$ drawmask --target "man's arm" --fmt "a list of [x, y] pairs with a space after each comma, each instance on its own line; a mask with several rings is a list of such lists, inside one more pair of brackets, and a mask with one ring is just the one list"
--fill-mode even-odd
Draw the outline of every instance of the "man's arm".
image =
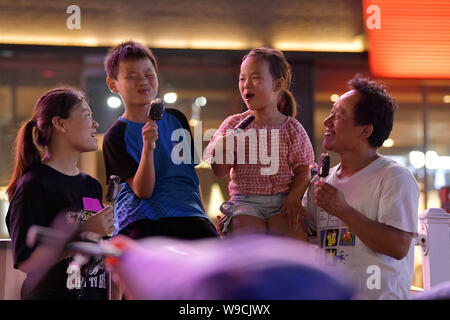
[[315, 198], [314, 203], [330, 214], [339, 218], [358, 236], [365, 245], [376, 252], [387, 255], [399, 260], [405, 257], [408, 253], [413, 236], [412, 232], [406, 232], [391, 226], [371, 220], [347, 204], [342, 193], [332, 186], [324, 182], [316, 182]]

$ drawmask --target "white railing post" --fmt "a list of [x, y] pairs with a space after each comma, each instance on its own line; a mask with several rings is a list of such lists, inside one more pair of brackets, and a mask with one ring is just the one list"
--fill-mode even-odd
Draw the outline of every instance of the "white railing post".
[[423, 284], [425, 290], [430, 288], [440, 283], [450, 280], [450, 214], [440, 208], [429, 208], [422, 212], [419, 216], [420, 223], [419, 242], [418, 244], [422, 247], [423, 269]]

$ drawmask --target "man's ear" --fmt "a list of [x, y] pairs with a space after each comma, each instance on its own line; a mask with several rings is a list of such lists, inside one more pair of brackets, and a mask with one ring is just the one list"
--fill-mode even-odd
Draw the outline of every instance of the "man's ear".
[[373, 131], [373, 125], [371, 124], [367, 125], [363, 125], [362, 128], [361, 134], [361, 138], [366, 139], [368, 139], [371, 135]]
[[52, 123], [54, 128], [59, 131], [64, 133], [66, 132], [66, 128], [65, 128], [63, 119], [58, 116], [56, 116], [52, 118]]
[[106, 80], [107, 85], [111, 92], [115, 93], [119, 92], [118, 91], [116, 87], [116, 80], [113, 78], [107, 77]]

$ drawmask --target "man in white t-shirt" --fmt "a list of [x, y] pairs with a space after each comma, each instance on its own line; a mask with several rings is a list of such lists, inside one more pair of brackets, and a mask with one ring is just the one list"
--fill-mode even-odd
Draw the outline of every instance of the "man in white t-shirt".
[[316, 175], [304, 199], [312, 229], [317, 232], [318, 245], [322, 248], [322, 262], [341, 269], [355, 286], [363, 299], [407, 299], [412, 281], [414, 262], [414, 238], [417, 234], [417, 225], [419, 190], [417, 183], [411, 173], [404, 167], [376, 152], [391, 132], [396, 103], [389, 95], [383, 86], [360, 76], [357, 76], [349, 82], [351, 90], [342, 95], [332, 108], [330, 116], [323, 121], [326, 128], [323, 144], [324, 148], [337, 154], [340, 160], [338, 165], [330, 169], [329, 175], [321, 181]]

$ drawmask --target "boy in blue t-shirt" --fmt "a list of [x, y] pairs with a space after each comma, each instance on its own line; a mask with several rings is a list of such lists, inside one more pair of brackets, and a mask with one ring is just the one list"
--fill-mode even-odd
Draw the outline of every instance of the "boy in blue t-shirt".
[[[179, 141], [171, 141], [173, 131], [183, 129], [190, 130], [186, 118], [180, 111], [173, 109], [166, 109], [161, 120], [155, 121], [149, 119], [150, 102], [155, 98], [158, 90], [157, 64], [151, 50], [136, 42], [128, 41], [110, 49], [105, 61], [105, 68], [107, 75], [106, 83], [111, 91], [121, 96], [125, 106], [125, 112], [105, 134], [103, 144], [103, 153], [108, 184], [110, 175], [118, 175], [121, 179], [121, 190], [115, 202], [116, 222], [116, 233], [124, 234], [135, 239], [151, 236], [165, 236], [186, 239], [194, 239], [218, 236], [216, 230], [204, 211], [200, 195], [199, 182], [193, 162], [177, 164], [172, 160], [172, 150], [177, 143], [193, 143], [184, 134]], [[193, 151], [190, 145], [183, 150]]]

